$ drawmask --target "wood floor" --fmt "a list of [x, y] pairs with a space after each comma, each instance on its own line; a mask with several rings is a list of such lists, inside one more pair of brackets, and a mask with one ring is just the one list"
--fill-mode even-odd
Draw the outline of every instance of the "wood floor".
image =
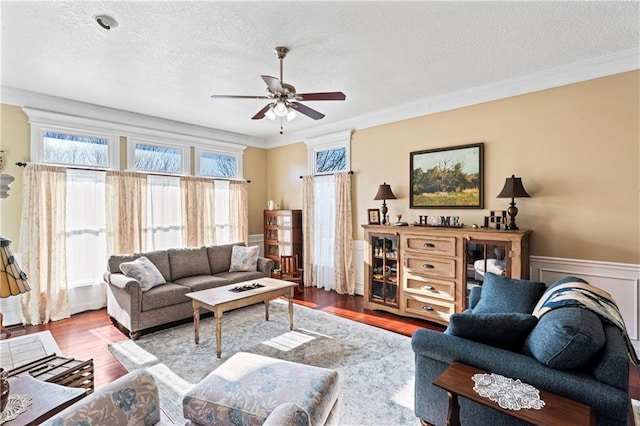
[[[126, 336], [111, 324], [105, 309], [90, 311], [74, 315], [69, 319], [62, 320], [39, 326], [30, 326], [20, 330], [12, 329], [12, 337], [48, 330], [52, 333], [64, 356], [82, 360], [93, 358], [94, 364], [96, 390], [127, 372], [111, 354], [106, 346], [110, 343], [127, 340]], [[442, 326], [420, 320], [396, 316], [388, 313], [363, 309], [363, 298], [359, 296], [347, 296], [313, 288], [306, 288], [304, 294], [296, 292], [296, 303], [310, 308], [324, 311], [345, 318], [396, 332], [410, 337], [416, 329], [425, 328], [443, 330]], [[640, 368], [630, 366], [630, 397], [640, 400]]]

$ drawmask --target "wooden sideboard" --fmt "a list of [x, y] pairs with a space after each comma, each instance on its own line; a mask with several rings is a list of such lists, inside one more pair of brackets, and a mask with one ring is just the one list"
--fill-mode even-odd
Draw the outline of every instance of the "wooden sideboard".
[[381, 310], [400, 315], [424, 319], [446, 325], [451, 314], [464, 311], [467, 305], [467, 299], [471, 286], [482, 285], [485, 273], [490, 272], [509, 277], [523, 279], [529, 279], [529, 243], [531, 230], [500, 230], [466, 227], [458, 228], [415, 226], [363, 225], [365, 232], [365, 270], [364, 305], [366, 309]]

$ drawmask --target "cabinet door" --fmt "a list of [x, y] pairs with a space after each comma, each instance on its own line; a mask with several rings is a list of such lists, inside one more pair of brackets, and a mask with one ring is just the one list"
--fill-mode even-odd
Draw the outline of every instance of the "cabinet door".
[[394, 307], [399, 307], [398, 281], [398, 261], [399, 257], [398, 248], [399, 238], [394, 235], [381, 235], [371, 235], [371, 261], [369, 301]]
[[[480, 240], [468, 239], [465, 242], [465, 277], [467, 300], [471, 289], [475, 286], [481, 286], [487, 273], [493, 273], [500, 276], [511, 277], [511, 242], [504, 241]], [[465, 308], [469, 304], [465, 302]]]

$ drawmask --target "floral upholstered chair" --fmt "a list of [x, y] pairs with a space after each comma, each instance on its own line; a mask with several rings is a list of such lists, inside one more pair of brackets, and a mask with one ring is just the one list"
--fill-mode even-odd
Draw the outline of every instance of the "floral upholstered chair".
[[64, 410], [43, 424], [48, 426], [95, 425], [141, 425], [148, 426], [161, 424], [160, 405], [157, 385], [153, 377], [144, 370], [137, 370], [129, 373]]

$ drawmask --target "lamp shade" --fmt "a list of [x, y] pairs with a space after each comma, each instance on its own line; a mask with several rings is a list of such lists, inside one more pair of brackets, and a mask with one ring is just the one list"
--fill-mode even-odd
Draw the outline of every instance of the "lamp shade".
[[379, 185], [378, 191], [374, 198], [374, 200], [379, 200], [396, 199], [396, 197], [393, 193], [389, 185], [385, 183]]
[[11, 242], [10, 240], [0, 237], [0, 298], [5, 298], [27, 292], [30, 288], [28, 283], [26, 274], [20, 269], [9, 247]]
[[521, 178], [514, 175], [513, 174], [510, 178], [506, 178], [505, 185], [500, 193], [496, 198], [517, 198], [530, 197], [530, 196], [523, 187]]

